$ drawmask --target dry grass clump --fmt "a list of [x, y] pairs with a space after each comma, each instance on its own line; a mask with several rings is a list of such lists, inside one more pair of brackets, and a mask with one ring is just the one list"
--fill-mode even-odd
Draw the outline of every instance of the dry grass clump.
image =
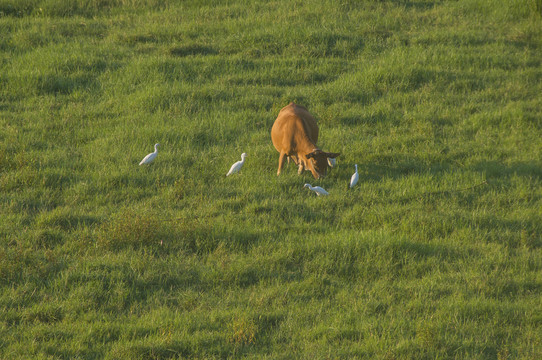
[[96, 242], [96, 246], [113, 250], [117, 250], [125, 248], [131, 248], [136, 249], [148, 246], [159, 246], [163, 240], [163, 236], [165, 236], [163, 225], [159, 220], [150, 214], [138, 213], [128, 209], [123, 211], [116, 215], [109, 221], [103, 224], [98, 231]]
[[232, 320], [231, 327], [231, 335], [230, 342], [238, 346], [250, 345], [256, 343], [256, 335], [258, 331], [258, 327], [254, 320], [246, 317], [237, 317]]

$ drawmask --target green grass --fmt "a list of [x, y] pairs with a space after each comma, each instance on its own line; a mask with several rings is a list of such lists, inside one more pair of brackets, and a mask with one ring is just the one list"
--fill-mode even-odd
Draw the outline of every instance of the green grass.
[[[0, 0], [0, 359], [339, 358], [392, 359], [542, 359], [542, 6], [539, 0], [391, 1], [334, 1]], [[270, 141], [270, 129], [280, 109], [292, 100], [309, 108], [320, 125], [319, 145], [326, 151], [341, 152], [337, 166], [326, 178], [316, 181], [308, 173], [298, 176], [292, 164], [277, 178], [278, 155]], [[162, 144], [157, 160], [149, 166], [137, 166], [157, 141]], [[223, 176], [244, 151], [249, 155], [239, 176]], [[302, 186], [308, 182], [328, 189], [330, 197], [317, 197]], [[361, 179], [354, 189], [347, 188], [356, 163]]]

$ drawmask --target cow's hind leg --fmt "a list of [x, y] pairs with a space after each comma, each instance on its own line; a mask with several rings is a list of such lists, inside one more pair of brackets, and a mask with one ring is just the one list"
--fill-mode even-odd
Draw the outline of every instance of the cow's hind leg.
[[277, 176], [280, 175], [282, 169], [284, 165], [286, 158], [286, 154], [283, 152], [281, 152], [279, 158], [279, 163], [278, 167]]

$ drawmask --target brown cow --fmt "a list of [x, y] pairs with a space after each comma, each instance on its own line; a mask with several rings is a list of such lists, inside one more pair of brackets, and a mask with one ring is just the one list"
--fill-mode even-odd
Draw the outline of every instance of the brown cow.
[[280, 154], [277, 175], [279, 175], [283, 167], [286, 157], [291, 158], [299, 167], [298, 173], [300, 174], [303, 170], [310, 170], [315, 179], [325, 175], [328, 167], [328, 158], [336, 158], [341, 154], [335, 153], [328, 153], [321, 150], [316, 146], [318, 135], [318, 127], [315, 120], [305, 107], [290, 102], [290, 104], [281, 109], [277, 118], [271, 130], [271, 136], [273, 144]]

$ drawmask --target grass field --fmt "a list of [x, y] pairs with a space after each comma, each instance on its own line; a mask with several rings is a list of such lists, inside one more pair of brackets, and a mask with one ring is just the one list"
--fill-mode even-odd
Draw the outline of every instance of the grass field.
[[[170, 359], [190, 358], [319, 359], [542, 359], [542, 4], [539, 0], [383, 1], [330, 1], [0, 0], [0, 359]], [[306, 106], [319, 122], [321, 149], [341, 153], [336, 169], [318, 182], [307, 172], [299, 177], [292, 164], [277, 178], [278, 153], [271, 144], [270, 129], [280, 109], [292, 101]], [[223, 176], [244, 151], [249, 155], [240, 175]], [[161, 145], [156, 161], [148, 166], [137, 165], [158, 141]], [[302, 186], [306, 182], [328, 189], [329, 197], [317, 197]], [[356, 163], [361, 179], [354, 189], [347, 188]]]

